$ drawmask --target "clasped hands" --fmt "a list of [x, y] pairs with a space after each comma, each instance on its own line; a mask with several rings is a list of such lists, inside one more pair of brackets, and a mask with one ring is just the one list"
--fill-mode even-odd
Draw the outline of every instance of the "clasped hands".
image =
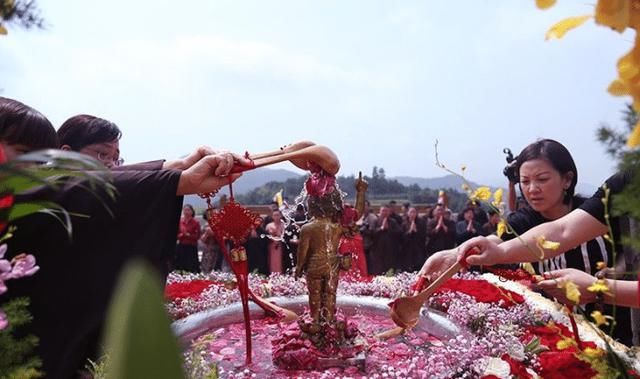
[[234, 181], [242, 175], [239, 173], [231, 173], [234, 166], [251, 166], [251, 161], [242, 155], [222, 150], [216, 150], [207, 146], [201, 146], [187, 156], [183, 158], [171, 161], [166, 161], [163, 165], [163, 169], [173, 169], [182, 171], [176, 194], [180, 195], [200, 193], [209, 193], [217, 191], [221, 187]]

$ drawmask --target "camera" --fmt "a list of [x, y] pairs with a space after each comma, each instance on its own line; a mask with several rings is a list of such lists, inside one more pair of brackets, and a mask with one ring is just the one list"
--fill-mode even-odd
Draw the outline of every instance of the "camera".
[[517, 170], [516, 172], [517, 156], [514, 158], [513, 154], [509, 148], [504, 148], [503, 151], [507, 156], [505, 157], [507, 164], [503, 170], [503, 174], [507, 177], [510, 182], [515, 183], [519, 181]]

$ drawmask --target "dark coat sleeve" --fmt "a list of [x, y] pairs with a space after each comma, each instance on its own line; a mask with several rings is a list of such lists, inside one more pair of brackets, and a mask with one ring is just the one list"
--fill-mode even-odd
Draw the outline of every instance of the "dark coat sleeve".
[[179, 220], [182, 198], [175, 195], [181, 172], [169, 170], [151, 171], [115, 171], [111, 173], [117, 192], [116, 198], [112, 199], [100, 188], [93, 194], [82, 188], [88, 183], [76, 180], [69, 181], [63, 190], [55, 192], [46, 189], [33, 193], [29, 197], [48, 199], [62, 206], [71, 214], [73, 228], [71, 238], [54, 217], [41, 214], [25, 217], [18, 222], [15, 237], [9, 243], [10, 254], [26, 252], [34, 254], [41, 269], [32, 277], [13, 281], [7, 294], [12, 297], [27, 296], [31, 298], [31, 310], [34, 320], [23, 333], [33, 333], [40, 338], [40, 345], [37, 352], [42, 359], [47, 377], [62, 378], [74, 377], [77, 370], [86, 364], [86, 358], [97, 358], [100, 335], [110, 300], [121, 270], [127, 261], [135, 257], [144, 259], [157, 269], [163, 279], [168, 272], [167, 264], [175, 245], [175, 233]]

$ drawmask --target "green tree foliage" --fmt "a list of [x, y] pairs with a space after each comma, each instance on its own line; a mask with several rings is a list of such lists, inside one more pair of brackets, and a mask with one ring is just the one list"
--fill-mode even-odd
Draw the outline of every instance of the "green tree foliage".
[[[422, 188], [415, 184], [406, 186], [394, 179], [387, 178], [383, 168], [374, 166], [371, 176], [363, 176], [368, 183], [367, 199], [381, 204], [390, 200], [408, 201], [414, 204], [432, 204], [437, 202], [439, 189]], [[272, 202], [274, 194], [282, 188], [285, 199], [286, 197], [291, 204], [302, 191], [306, 177], [292, 178], [282, 182], [272, 181], [245, 194], [236, 196], [237, 200], [246, 204], [268, 204]], [[456, 189], [445, 189], [449, 198], [449, 207], [455, 211], [460, 211], [468, 200], [466, 194]], [[354, 184], [357, 178], [353, 175], [348, 176], [338, 176], [336, 180], [340, 189], [346, 193], [347, 200], [353, 201], [355, 197]]]
[[[614, 198], [614, 208], [611, 212], [615, 215], [626, 214], [635, 219], [640, 221], [640, 202], [637, 196], [640, 191], [640, 149], [630, 149], [626, 147], [626, 141], [629, 135], [639, 120], [639, 115], [634, 110], [631, 104], [626, 104], [622, 112], [623, 127], [613, 127], [604, 123], [597, 129], [597, 137], [600, 142], [604, 144], [607, 153], [618, 161], [618, 171], [631, 171], [635, 173], [634, 178], [631, 184], [627, 186], [623, 192]], [[625, 241], [632, 244], [636, 249], [640, 249], [640, 236], [633, 237]]]
[[16, 337], [16, 331], [22, 326], [32, 321], [32, 317], [28, 311], [29, 300], [26, 298], [17, 298], [1, 305], [7, 316], [9, 322], [8, 326], [4, 330], [0, 331], [0, 379], [19, 378], [38, 378], [43, 376], [39, 370], [41, 366], [40, 360], [32, 354], [38, 343], [37, 337], [30, 335], [20, 337]]
[[37, 28], [44, 28], [44, 20], [41, 16], [35, 0], [0, 0], [0, 34], [7, 34], [7, 25], [12, 24], [28, 29]]

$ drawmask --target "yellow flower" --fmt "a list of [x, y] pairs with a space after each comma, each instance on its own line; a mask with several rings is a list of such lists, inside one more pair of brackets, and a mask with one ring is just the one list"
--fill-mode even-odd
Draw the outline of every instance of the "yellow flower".
[[602, 261], [598, 261], [596, 264], [596, 268], [599, 270], [601, 270], [607, 267], [607, 265]]
[[573, 346], [577, 345], [575, 341], [572, 338], [566, 337], [561, 340], [559, 340], [556, 344], [557, 349], [560, 350], [564, 350]]
[[608, 325], [609, 325], [608, 319], [613, 319], [612, 316], [604, 315], [599, 311], [595, 310], [597, 311], [593, 311], [590, 315], [594, 320], [597, 326]]
[[604, 279], [598, 279], [591, 285], [587, 288], [588, 291], [596, 293], [606, 293], [610, 290], [609, 289]]
[[552, 250], [556, 250], [560, 247], [560, 243], [546, 240], [545, 236], [540, 236], [536, 238], [536, 244], [538, 249], [540, 253], [540, 259], [544, 259], [544, 251], [545, 249]]
[[630, 92], [628, 87], [626, 83], [623, 81], [619, 79], [615, 79], [609, 86], [607, 90], [611, 95], [616, 96], [625, 96], [630, 95]]
[[498, 207], [499, 207], [502, 202], [503, 194], [503, 190], [502, 188], [498, 188], [494, 193], [493, 196], [494, 200], [492, 203], [493, 206]]
[[476, 189], [471, 196], [471, 200], [473, 200], [488, 201], [492, 195], [490, 189], [487, 187], [482, 186]]
[[603, 356], [604, 356], [605, 352], [603, 349], [597, 348], [586, 347], [583, 352], [587, 357], [592, 358], [599, 358]]
[[630, 12], [631, 0], [598, 0], [596, 6], [595, 19], [596, 23], [610, 27], [619, 32], [622, 32], [629, 25], [630, 17]]
[[559, 285], [559, 288], [564, 288], [565, 290], [565, 294], [566, 298], [576, 304], [579, 304], [581, 295], [579, 290], [576, 284], [571, 281], [567, 281]]
[[537, 244], [540, 248], [552, 250], [556, 250], [560, 247], [560, 243], [546, 240], [545, 236], [540, 236], [535, 240], [537, 240]]
[[635, 148], [639, 146], [640, 146], [640, 123], [638, 123], [634, 128], [627, 141], [627, 146], [630, 148]]
[[532, 275], [535, 275], [535, 270], [533, 267], [531, 263], [527, 262], [521, 264], [521, 268], [527, 272]]
[[497, 228], [496, 233], [499, 238], [505, 233], [507, 229], [506, 224], [504, 220], [501, 220], [497, 226]]
[[8, 33], [6, 28], [1, 24], [0, 25], [0, 35], [6, 35]]
[[572, 17], [567, 18], [555, 24], [549, 29], [545, 35], [545, 40], [554, 39], [561, 39], [567, 32], [580, 26], [593, 16], [589, 14], [589, 15], [578, 16]]
[[556, 2], [556, 0], [536, 0], [536, 6], [540, 9], [547, 9], [553, 6]]

